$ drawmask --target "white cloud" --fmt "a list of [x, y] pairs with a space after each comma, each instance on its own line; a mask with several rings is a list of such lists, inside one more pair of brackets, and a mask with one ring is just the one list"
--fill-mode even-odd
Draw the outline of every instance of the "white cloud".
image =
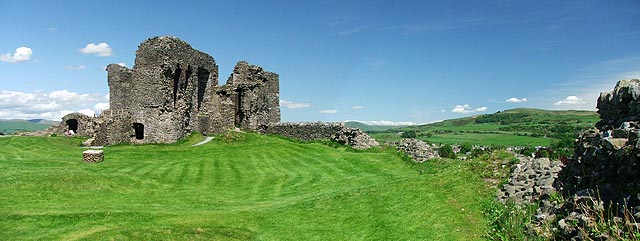
[[79, 49], [80, 52], [86, 54], [94, 54], [98, 56], [111, 56], [112, 54], [112, 49], [108, 44], [103, 42], [104, 43], [95, 44], [93, 43], [87, 44], [85, 48], [83, 48]]
[[121, 63], [117, 63], [117, 65], [124, 67], [127, 67], [126, 63], [122, 62]]
[[93, 116], [97, 113], [94, 110], [86, 108], [87, 109], [78, 110], [77, 112], [84, 114], [88, 116]]
[[105, 110], [110, 108], [110, 107], [109, 103], [99, 102], [101, 103], [97, 103], [94, 107], [95, 110], [100, 111]]
[[325, 114], [334, 114], [338, 112], [337, 110], [327, 109], [329, 110], [321, 110], [318, 112]]
[[478, 112], [485, 112], [487, 109], [487, 107], [472, 108], [470, 105], [466, 104], [462, 105], [456, 105], [451, 111], [451, 112], [456, 113], [464, 114]]
[[301, 103], [284, 100], [280, 100], [279, 103], [280, 106], [283, 107], [290, 109], [308, 108], [309, 107], [312, 105], [308, 103]]
[[0, 61], [11, 63], [16, 63], [20, 62], [29, 61], [31, 58], [33, 54], [32, 49], [27, 47], [20, 47], [16, 49], [14, 53], [7, 53], [5, 54], [0, 56]]
[[81, 65], [73, 66], [74, 65], [67, 66], [67, 70], [81, 70], [86, 68], [87, 67], [83, 64], [79, 64]]
[[361, 109], [366, 108], [364, 106], [356, 105], [357, 106], [352, 106], [352, 109]]
[[57, 32], [58, 30], [58, 28], [54, 27], [49, 27], [47, 30], [50, 32]]
[[347, 120], [344, 122], [358, 122], [363, 123], [369, 125], [377, 125], [396, 126], [403, 126], [414, 125], [418, 125], [418, 124], [414, 122], [402, 121], [388, 121], [384, 120], [378, 121], [369, 121], [351, 120]]
[[556, 102], [554, 105], [579, 105], [586, 104], [586, 101], [583, 99], [576, 96], [567, 96], [565, 100], [561, 100]]
[[514, 97], [507, 99], [506, 102], [516, 103], [525, 102], [527, 101], [527, 98], [519, 98]]
[[76, 111], [90, 112], [86, 109], [93, 111], [91, 114], [98, 110], [96, 103], [108, 101], [104, 95], [98, 94], [82, 94], [65, 90], [61, 90], [53, 91], [49, 93], [39, 92], [30, 93], [24, 92], [0, 90], [0, 119], [29, 119], [38, 118], [54, 120], [58, 120], [66, 114]]

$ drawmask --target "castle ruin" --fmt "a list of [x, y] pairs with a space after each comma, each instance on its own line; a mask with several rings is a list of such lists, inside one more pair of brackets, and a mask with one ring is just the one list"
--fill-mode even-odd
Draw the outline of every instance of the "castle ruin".
[[218, 67], [213, 57], [203, 52], [194, 49], [187, 43], [175, 37], [152, 37], [141, 43], [136, 53], [135, 64], [132, 69], [115, 64], [107, 65], [110, 109], [103, 111], [98, 117], [89, 117], [78, 113], [74, 113], [64, 116], [59, 126], [55, 127], [55, 132], [61, 134], [69, 130], [81, 135], [92, 136], [87, 145], [105, 145], [121, 143], [171, 143], [195, 131], [208, 135], [220, 133], [237, 127], [242, 129], [255, 130], [260, 126], [274, 124], [280, 122], [279, 96], [279, 76], [275, 73], [264, 71], [261, 67], [242, 61], [238, 62], [225, 85], [218, 86]]

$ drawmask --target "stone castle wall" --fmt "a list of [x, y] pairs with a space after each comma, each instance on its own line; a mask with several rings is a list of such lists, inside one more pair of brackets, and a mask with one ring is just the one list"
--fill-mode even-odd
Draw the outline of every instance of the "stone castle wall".
[[277, 74], [263, 71], [261, 67], [249, 64], [244, 61], [240, 61], [235, 67], [233, 72], [227, 81], [227, 85], [231, 85], [235, 87], [234, 95], [231, 97], [235, 99], [236, 114], [234, 118], [236, 125], [248, 129], [256, 129], [259, 125], [276, 123], [280, 122], [279, 97], [279, 83]]
[[[195, 131], [205, 134], [217, 134], [237, 127], [254, 131], [258, 126], [278, 123], [280, 119], [279, 98], [279, 78], [277, 74], [265, 71], [261, 67], [242, 61], [238, 62], [226, 85], [218, 87], [218, 67], [212, 56], [194, 49], [187, 43], [177, 38], [164, 36], [151, 38], [141, 43], [136, 53], [135, 65], [131, 69], [113, 63], [107, 67], [110, 96], [110, 108], [97, 118], [87, 117], [79, 117], [73, 113], [64, 119], [77, 119], [81, 123], [78, 134], [93, 136], [93, 144], [100, 145], [122, 143], [168, 143], [173, 142]], [[62, 122], [57, 129], [70, 128], [66, 122]]]

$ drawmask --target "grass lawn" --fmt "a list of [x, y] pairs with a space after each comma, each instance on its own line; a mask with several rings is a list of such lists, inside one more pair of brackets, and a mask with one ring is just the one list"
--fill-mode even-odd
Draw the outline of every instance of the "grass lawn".
[[355, 151], [344, 147], [333, 147], [319, 143], [299, 143], [281, 138], [248, 133], [218, 136], [212, 142], [196, 147], [190, 147], [202, 137], [194, 135], [188, 140], [172, 145], [114, 146], [105, 148], [105, 162], [94, 164], [82, 163], [81, 139], [58, 137], [0, 137], [0, 237], [4, 240], [478, 240], [485, 233], [486, 225], [482, 211], [492, 194], [478, 175], [457, 161], [436, 161], [421, 165], [408, 163], [392, 150]]

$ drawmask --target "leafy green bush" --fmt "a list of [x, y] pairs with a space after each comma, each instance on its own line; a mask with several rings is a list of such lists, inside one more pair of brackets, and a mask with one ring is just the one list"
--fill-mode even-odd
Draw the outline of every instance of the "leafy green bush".
[[548, 150], [546, 149], [541, 149], [536, 153], [536, 157], [539, 158], [550, 158], [551, 156]]
[[440, 157], [445, 158], [454, 158], [456, 157], [450, 144], [445, 144], [438, 149], [438, 153]]
[[460, 153], [466, 154], [467, 152], [471, 152], [473, 147], [472, 146], [471, 144], [467, 143], [462, 143], [460, 146]]
[[483, 155], [487, 152], [486, 151], [480, 148], [476, 148], [471, 151], [471, 156], [474, 157], [478, 157]]
[[528, 146], [521, 149], [519, 153], [525, 156], [526, 156], [530, 157], [534, 155], [536, 151], [536, 148], [531, 146]]

